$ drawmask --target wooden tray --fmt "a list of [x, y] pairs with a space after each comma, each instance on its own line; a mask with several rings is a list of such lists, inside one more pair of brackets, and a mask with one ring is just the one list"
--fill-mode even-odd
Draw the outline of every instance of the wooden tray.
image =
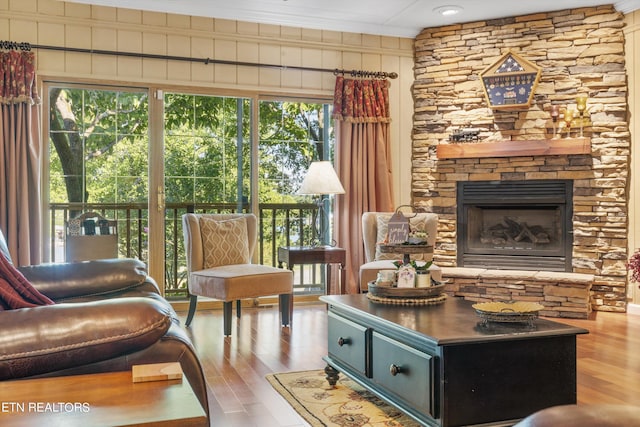
[[409, 298], [413, 299], [420, 298], [431, 298], [439, 296], [443, 291], [445, 287], [445, 284], [421, 288], [401, 288], [385, 286], [377, 286], [374, 282], [370, 282], [368, 286], [368, 290], [372, 295], [381, 297], [392, 298]]
[[400, 253], [405, 254], [428, 253], [433, 253], [433, 246], [429, 245], [421, 244], [408, 244], [386, 245], [380, 244], [379, 247], [381, 252], [386, 253]]

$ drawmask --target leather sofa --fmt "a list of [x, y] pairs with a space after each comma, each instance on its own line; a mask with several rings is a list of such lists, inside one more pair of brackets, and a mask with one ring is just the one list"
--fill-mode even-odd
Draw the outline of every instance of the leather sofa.
[[[61, 376], [131, 370], [132, 365], [169, 362], [179, 362], [184, 373], [205, 411], [209, 415], [206, 384], [200, 363], [190, 340], [182, 328], [172, 307], [160, 294], [157, 284], [147, 273], [143, 262], [133, 259], [107, 259], [75, 263], [45, 264], [17, 268], [35, 288], [56, 303], [51, 305], [0, 311], [0, 380], [12, 380], [24, 378]], [[0, 249], [10, 261], [4, 238], [0, 232]]]
[[513, 426], [515, 427], [631, 427], [636, 427], [640, 426], [640, 407], [628, 405], [597, 404], [595, 405], [563, 405], [547, 408], [536, 412]]

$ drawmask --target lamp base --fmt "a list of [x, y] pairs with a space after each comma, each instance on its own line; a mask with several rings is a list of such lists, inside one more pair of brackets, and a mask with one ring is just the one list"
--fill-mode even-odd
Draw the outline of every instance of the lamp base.
[[316, 202], [317, 207], [318, 206], [317, 216], [314, 222], [314, 229], [315, 235], [312, 241], [311, 246], [316, 248], [321, 247], [333, 247], [337, 246], [337, 242], [333, 239], [328, 239], [326, 235], [329, 229], [326, 226], [329, 222], [325, 214], [324, 203], [325, 199], [320, 196]]

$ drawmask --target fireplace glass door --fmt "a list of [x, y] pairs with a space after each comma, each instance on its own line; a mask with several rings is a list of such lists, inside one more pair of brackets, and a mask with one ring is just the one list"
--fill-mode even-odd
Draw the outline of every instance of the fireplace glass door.
[[458, 266], [479, 267], [498, 269], [509, 269], [571, 271], [571, 218], [570, 213], [572, 200], [570, 188], [565, 181], [519, 181], [502, 183], [472, 182], [460, 183], [458, 194]]

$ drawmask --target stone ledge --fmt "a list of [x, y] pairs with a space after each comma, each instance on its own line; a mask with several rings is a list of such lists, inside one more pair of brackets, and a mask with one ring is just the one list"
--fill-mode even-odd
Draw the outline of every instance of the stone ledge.
[[447, 281], [446, 292], [452, 295], [477, 302], [492, 301], [521, 300], [538, 302], [546, 308], [539, 313], [548, 317], [587, 318], [591, 310], [591, 288], [594, 281], [594, 275], [577, 273], [538, 271], [510, 270], [496, 270], [477, 268], [451, 267], [442, 267], [442, 274], [443, 280]]

